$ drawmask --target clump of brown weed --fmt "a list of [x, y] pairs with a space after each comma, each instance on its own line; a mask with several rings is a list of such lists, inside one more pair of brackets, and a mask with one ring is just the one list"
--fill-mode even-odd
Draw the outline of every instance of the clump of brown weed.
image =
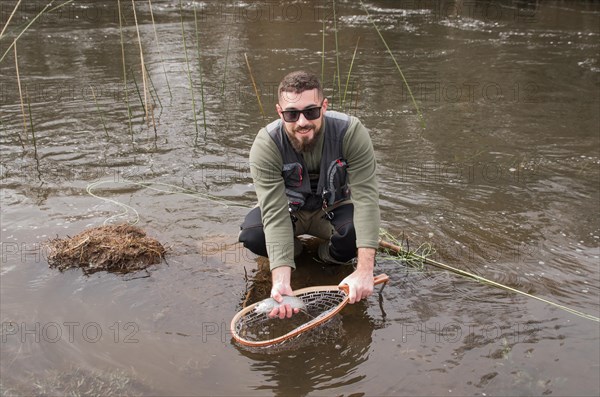
[[63, 239], [57, 238], [46, 243], [49, 249], [48, 260], [50, 267], [57, 268], [62, 271], [73, 267], [80, 268], [86, 273], [91, 273], [102, 270], [119, 273], [128, 273], [144, 269], [151, 265], [160, 263], [166, 252], [166, 248], [157, 240], [148, 236], [141, 228], [127, 224], [119, 224], [90, 228], [72, 237]]

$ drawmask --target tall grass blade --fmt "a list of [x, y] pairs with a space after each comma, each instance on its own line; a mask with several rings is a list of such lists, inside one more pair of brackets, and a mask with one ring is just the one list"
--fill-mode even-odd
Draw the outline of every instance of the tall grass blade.
[[[20, 78], [18, 62], [17, 47], [15, 42], [14, 44], [14, 54], [15, 60], [16, 74], [18, 86], [20, 101], [21, 109], [23, 120], [23, 132], [25, 135], [26, 140], [27, 138], [27, 126], [26, 117], [23, 98], [21, 85]], [[26, 148], [20, 134], [17, 131], [17, 135], [23, 149]]]
[[[355, 105], [354, 103], [355, 115], [358, 108], [359, 93], [360, 87], [360, 82], [357, 82], [355, 98]], [[353, 86], [353, 91], [354, 89], [354, 85]], [[354, 84], [354, 82], [352, 83]]]
[[32, 115], [31, 105], [27, 89], [27, 87], [25, 87], [25, 95], [27, 99], [29, 118], [31, 130], [33, 147], [34, 147], [34, 158], [36, 162], [36, 167], [38, 174], [38, 178], [41, 182], [41, 175], [40, 166], [37, 148], [37, 141], [36, 139], [34, 127]]
[[145, 107], [144, 101], [141, 95], [141, 93], [134, 73], [132, 68], [130, 66], [130, 71], [135, 88], [138, 95], [139, 100], [145, 114], [147, 114]]
[[342, 101], [341, 107], [343, 110], [346, 103], [346, 98], [348, 90], [348, 87], [354, 62], [356, 56], [359, 43], [360, 39], [360, 37], [358, 37], [357, 41], [353, 55], [349, 69], [346, 81], [344, 95]]
[[132, 114], [129, 99], [127, 79], [126, 65], [124, 45], [124, 41], [122, 23], [122, 16], [121, 5], [120, 0], [118, 0], [119, 29], [120, 33], [121, 54], [122, 58], [123, 78], [123, 84], [125, 95], [125, 99], [127, 108], [128, 118], [128, 124], [132, 142], [134, 141], [132, 122]]
[[[147, 112], [145, 109], [144, 99], [142, 98], [139, 87], [132, 68], [130, 68], [130, 73], [131, 73], [135, 88], [142, 107], [143, 108], [146, 115], [150, 114], [150, 119], [147, 119], [147, 125], [149, 125], [151, 119], [155, 135], [155, 138], [157, 138], [157, 134], [155, 118], [153, 108], [151, 112]], [[154, 106], [151, 103], [150, 106]], [[133, 134], [132, 136], [132, 142], [133, 140]]]
[[[154, 103], [155, 105], [157, 101], [161, 109], [163, 109], [163, 106], [157, 91], [150, 73], [149, 72], [146, 65], [145, 64], [146, 73], [148, 77], [152, 90], [149, 92]], [[153, 90], [154, 94], [151, 94]]]
[[148, 96], [147, 81], [145, 64], [144, 59], [140, 33], [139, 28], [135, 6], [135, 0], [132, 0], [132, 6], [134, 18], [137, 34], [138, 41], [140, 54], [140, 59], [142, 75], [142, 81], [144, 93], [144, 103], [145, 115], [147, 122], [149, 122], [149, 118]]
[[205, 100], [203, 82], [203, 72], [201, 55], [200, 46], [199, 31], [197, 13], [196, 6], [194, 3], [194, 17], [195, 25], [196, 45], [198, 61], [200, 78], [200, 89], [202, 106], [203, 120], [203, 125], [205, 133], [205, 139], [206, 137], [207, 130], [206, 117]]
[[424, 119], [422, 114], [419, 108], [408, 83], [396, 59], [391, 50], [377, 26], [371, 18], [369, 13], [362, 0], [359, 0], [367, 16], [367, 19], [371, 22], [385, 46], [399, 72], [406, 87], [419, 117], [423, 129], [426, 127]]
[[14, 15], [20, 4], [22, 0], [19, 0], [15, 6], [13, 10], [5, 24], [5, 25], [0, 33], [0, 40], [1, 40]]
[[223, 97], [225, 93], [226, 79], [228, 63], [228, 59], [230, 47], [231, 35], [231, 31], [229, 31], [227, 47], [225, 58], [225, 61], [223, 79], [222, 83], [221, 96]]
[[163, 71], [165, 78], [166, 83], [169, 93], [171, 100], [172, 98], [172, 93], [171, 89], [167, 75], [166, 69], [164, 63], [164, 59], [161, 50], [160, 44], [158, 38], [157, 31], [154, 18], [152, 4], [151, 0], [148, 0], [151, 18], [152, 23], [154, 32], [155, 40], [157, 48], [161, 62]]
[[[337, 83], [338, 91], [338, 95], [341, 96], [341, 81], [339, 56], [338, 39], [338, 31], [337, 26], [336, 9], [335, 0], [333, 0], [333, 17], [334, 27], [335, 43], [336, 63]], [[341, 105], [340, 108], [341, 110]]]
[[352, 86], [350, 91], [351, 93], [350, 102], [350, 106], [352, 106], [351, 104], [352, 102], [352, 93], [354, 93], [355, 101], [354, 108], [353, 106], [354, 111], [354, 114], [355, 116], [358, 109], [357, 105], [358, 95], [359, 82], [355, 80], [352, 81]]
[[[151, 96], [152, 103], [150, 104], [151, 110], [150, 114], [155, 137], [155, 144], [158, 137], [157, 136], [156, 118], [155, 116], [154, 109], [156, 105], [157, 100], [162, 112], [163, 107], [153, 82], [153, 80], [148, 70], [146, 65], [143, 66], [146, 70], [146, 74], [150, 82], [151, 87], [154, 92], [154, 96], [149, 89], [150, 98]], [[156, 96], [156, 102], [155, 100]]]
[[106, 136], [107, 140], [109, 137], [109, 135], [108, 130], [105, 123], [103, 115], [99, 106], [95, 92], [93, 86], [90, 85], [90, 88], [93, 96], [97, 111], [100, 117]]
[[27, 30], [51, 5], [51, 3], [49, 3], [38, 14], [33, 18], [13, 41], [11, 45], [5, 52], [0, 60], [0, 64], [2, 62], [7, 54], [10, 50], [13, 45], [15, 45], [18, 40]]
[[258, 90], [252, 71], [246, 52], [244, 54], [247, 66], [253, 86], [260, 110], [260, 111], [262, 115], [265, 119], [265, 115], [264, 111], [260, 97]]
[[[150, 90], [150, 95], [152, 102], [150, 105], [150, 113], [152, 116], [152, 127], [154, 130], [154, 143], [158, 138], [158, 132], [156, 129], [156, 117], [154, 117], [154, 109], [156, 106], [156, 102], [157, 100], [160, 107], [161, 113], [162, 115], [162, 103], [154, 85], [154, 81], [152, 80], [152, 76], [149, 71], [148, 73], [148, 69], [145, 64], [144, 66], [146, 69], [146, 75], [148, 76], [148, 80], [150, 80], [150, 86], [152, 86], [152, 91]], [[154, 96], [151, 92], [154, 91]], [[155, 102], [154, 97], [157, 97]]]
[[[4, 59], [5, 57], [11, 49], [12, 47], [36, 20], [47, 11], [50, 6], [51, 8], [52, 3], [48, 3], [44, 8], [44, 9], [39, 12], [19, 34], [13, 41], [13, 42], [7, 49], [0, 59], [0, 64]], [[51, 12], [60, 8], [73, 2], [75, 0], [68, 0], [63, 3], [49, 10], [48, 12]]]
[[321, 68], [321, 82], [325, 81], [324, 80], [325, 66], [325, 36], [326, 20], [325, 16], [323, 16], [322, 37], [322, 47]]
[[333, 79], [332, 88], [331, 105], [332, 109], [334, 108], [336, 93], [336, 88], [335, 90], [336, 84], [336, 73], [334, 70]]
[[163, 107], [157, 92], [150, 74], [147, 68], [145, 64], [144, 67], [146, 70], [146, 75], [147, 75], [150, 82], [150, 84], [154, 92], [154, 96], [150, 90], [149, 92], [152, 102], [150, 105], [152, 110], [150, 113], [153, 128], [155, 137], [155, 141], [156, 143], [157, 135], [156, 118], [154, 113], [154, 109], [156, 105], [155, 97], [159, 104], [161, 110], [162, 112]]
[[187, 46], [185, 36], [185, 34], [182, 0], [179, 1], [180, 8], [180, 13], [181, 23], [182, 37], [184, 49], [185, 59], [187, 67], [187, 72], [190, 89], [192, 101], [192, 107], [195, 126], [196, 136], [197, 138], [199, 131], [196, 113], [196, 108], [192, 77], [191, 76], [191, 72], [189, 60], [187, 52]]

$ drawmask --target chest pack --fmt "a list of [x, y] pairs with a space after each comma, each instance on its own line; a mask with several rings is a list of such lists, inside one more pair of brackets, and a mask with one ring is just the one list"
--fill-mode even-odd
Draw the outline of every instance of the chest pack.
[[284, 129], [283, 122], [279, 119], [269, 124], [266, 128], [269, 135], [273, 139], [281, 153], [283, 161], [282, 174], [290, 211], [324, 209], [346, 199], [350, 198], [350, 191], [347, 181], [347, 171], [348, 165], [343, 154], [343, 143], [344, 137], [350, 124], [350, 117], [345, 114], [333, 111], [326, 111], [324, 118], [324, 140], [321, 156], [319, 174], [310, 174], [302, 155], [294, 150]]

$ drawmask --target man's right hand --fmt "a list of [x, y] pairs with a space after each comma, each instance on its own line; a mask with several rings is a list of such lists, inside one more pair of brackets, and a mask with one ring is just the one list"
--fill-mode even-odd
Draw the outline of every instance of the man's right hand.
[[[288, 266], [281, 266], [272, 270], [272, 284], [271, 297], [280, 303], [283, 301], [283, 295], [292, 295], [291, 282], [291, 275], [292, 269]], [[278, 317], [282, 319], [286, 317], [289, 318], [294, 314], [299, 312], [299, 309], [292, 309], [290, 305], [286, 304], [275, 308], [267, 315], [271, 318]]]

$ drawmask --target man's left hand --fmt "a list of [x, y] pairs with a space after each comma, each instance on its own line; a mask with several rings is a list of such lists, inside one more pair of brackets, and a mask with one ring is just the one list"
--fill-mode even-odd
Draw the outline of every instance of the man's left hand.
[[371, 248], [358, 248], [358, 260], [356, 270], [342, 281], [340, 285], [348, 284], [349, 292], [349, 302], [354, 303], [366, 298], [372, 294], [374, 285], [373, 271], [376, 251]]

